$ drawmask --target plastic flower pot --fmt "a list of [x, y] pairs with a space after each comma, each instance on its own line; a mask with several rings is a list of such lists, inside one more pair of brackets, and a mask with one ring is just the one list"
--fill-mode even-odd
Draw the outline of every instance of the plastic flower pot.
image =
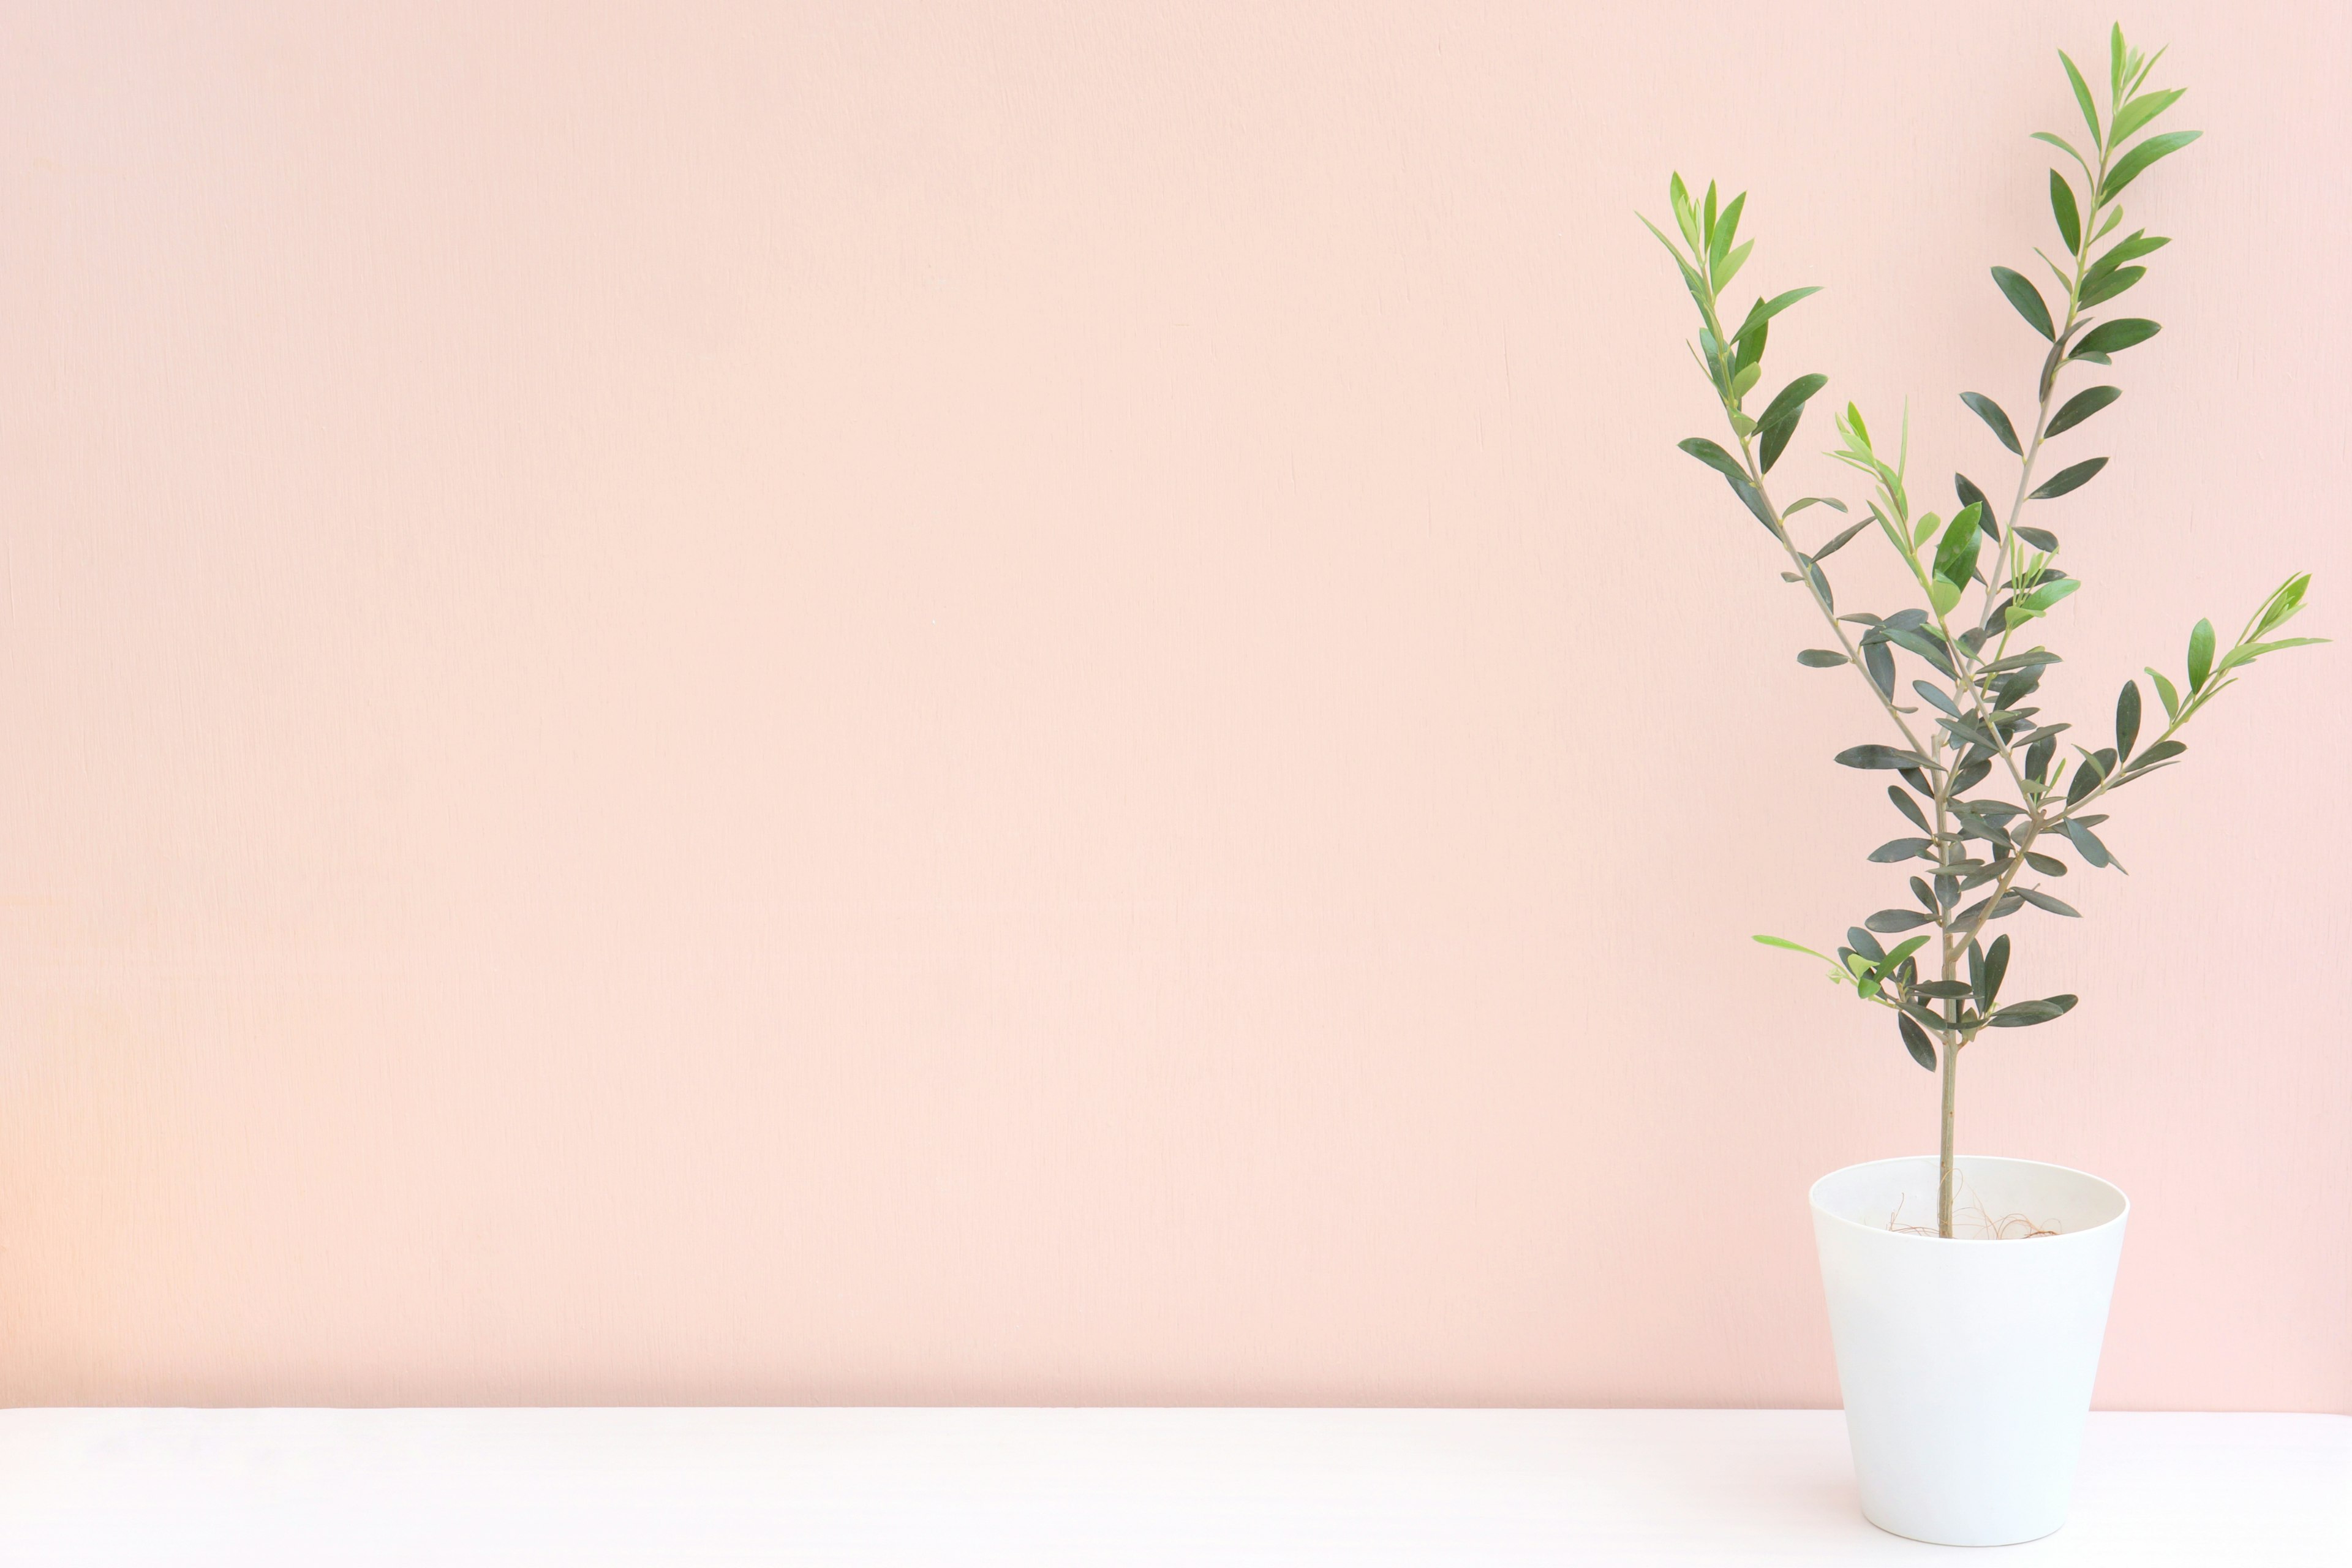
[[2041, 1538], [2064, 1524], [2130, 1205], [2118, 1188], [2082, 1172], [2031, 1161], [1960, 1157], [1954, 1239], [1936, 1236], [1937, 1159], [1927, 1156], [1877, 1161], [1831, 1173], [1811, 1189], [1814, 1227], [1863, 1512], [1878, 1528], [1917, 1541], [1953, 1545], [2000, 1545]]

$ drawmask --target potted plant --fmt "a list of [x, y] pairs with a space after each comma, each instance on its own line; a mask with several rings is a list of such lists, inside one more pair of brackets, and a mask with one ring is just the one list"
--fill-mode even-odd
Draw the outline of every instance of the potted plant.
[[[2181, 760], [2184, 729], [2263, 655], [2321, 639], [2280, 635], [2303, 605], [2308, 575], [2293, 575], [2262, 603], [2226, 648], [2204, 619], [2190, 632], [2182, 679], [2147, 668], [2161, 721], [2135, 679], [2122, 684], [2107, 743], [2056, 720], [2033, 702], [2048, 666], [2046, 616], [2082, 585], [2063, 565], [2053, 503], [2090, 483], [2108, 459], [2078, 454], [2084, 425], [2123, 395], [2104, 378], [2115, 356], [2157, 335], [2158, 323], [2114, 310], [2168, 240], [2125, 226], [2119, 197], [2199, 132], [2156, 128], [2183, 91], [2147, 85], [2158, 61], [2129, 47], [2119, 26], [2111, 35], [2103, 102], [2071, 58], [2060, 57], [2085, 128], [2081, 142], [2038, 132], [2064, 160], [2048, 180], [2057, 244], [2041, 285], [2024, 270], [1993, 267], [1993, 281], [2042, 344], [2024, 419], [1979, 392], [1961, 394], [2016, 468], [2005, 508], [1962, 473], [1949, 518], [1918, 508], [1907, 489], [1908, 418], [1891, 452], [1851, 401], [1835, 418], [1838, 459], [1868, 485], [1858, 513], [1830, 496], [1776, 500], [1769, 477], [1827, 378], [1805, 374], [1756, 407], [1769, 325], [1813, 288], [1761, 298], [1734, 319], [1722, 300], [1753, 247], [1738, 237], [1746, 198], [1693, 197], [1678, 175], [1669, 187], [1675, 237], [1649, 225], [1674, 257], [1701, 318], [1695, 354], [1728, 424], [1730, 446], [1695, 437], [1680, 447], [1719, 472], [1783, 557], [1782, 576], [1818, 606], [1829, 644], [1796, 655], [1803, 666], [1853, 671], [1885, 733], [1837, 754], [1838, 764], [1883, 773], [1898, 826], [1868, 858], [1907, 875], [1908, 898], [1866, 917], [1829, 954], [1778, 936], [1755, 940], [1816, 957], [1941, 1084], [1940, 1154], [1878, 1162], [1831, 1173], [1811, 1191], [1815, 1229], [1864, 1513], [1890, 1532], [1940, 1543], [2000, 1544], [2042, 1537], [2063, 1523], [2128, 1208], [2123, 1194], [2095, 1177], [2041, 1163], [1956, 1155], [1955, 1111], [1959, 1059], [1985, 1030], [2040, 1026], [2069, 1013], [2075, 995], [2006, 996], [2012, 916], [2075, 918], [2077, 910], [2050, 889], [2073, 861], [2095, 871], [2120, 865], [2101, 833], [2113, 796]], [[1906, 567], [1916, 602], [1882, 614], [1836, 601], [1825, 562], [1864, 533], [1883, 541]], [[1801, 543], [1799, 514], [1817, 506], [1843, 521], [1813, 545]]]

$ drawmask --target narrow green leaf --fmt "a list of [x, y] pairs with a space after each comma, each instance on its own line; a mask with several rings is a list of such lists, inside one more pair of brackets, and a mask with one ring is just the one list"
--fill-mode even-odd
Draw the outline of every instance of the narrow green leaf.
[[2136, 230], [2132, 235], [2118, 242], [2095, 262], [2092, 271], [2095, 272], [2103, 268], [2111, 268], [2152, 253], [2171, 242], [2168, 237], [2147, 237], [2145, 230]]
[[2216, 635], [2210, 620], [2201, 618], [2192, 631], [2188, 656], [2188, 675], [2190, 691], [2193, 695], [2202, 689], [2211, 670], [2215, 649]]
[[1780, 531], [1761, 495], [1738, 462], [1716, 443], [1704, 437], [1691, 437], [1677, 444], [1680, 448], [1721, 473], [1753, 515], [1779, 538]]
[[1720, 219], [1711, 227], [1709, 259], [1718, 267], [1724, 263], [1732, 247], [1745, 200], [1745, 193], [1732, 199], [1723, 211]]
[[1834, 761], [1841, 765], [1865, 770], [1881, 770], [1928, 766], [1927, 759], [1909, 750], [1879, 743], [1868, 743], [1849, 748], [1836, 754]]
[[1906, 1014], [1897, 1013], [1899, 1035], [1909, 1055], [1919, 1066], [1932, 1073], [1937, 1070], [1937, 1063], [1935, 1047], [1927, 1033]]
[[1930, 923], [1930, 917], [1922, 912], [1905, 910], [1884, 910], [1872, 914], [1864, 923], [1870, 931], [1889, 934], [1909, 930]]
[[2095, 306], [2116, 296], [2131, 288], [2145, 276], [2147, 268], [2139, 266], [2128, 266], [2103, 272], [2095, 279], [2086, 277], [2080, 294], [2080, 302], [2084, 307]]
[[2011, 951], [2010, 938], [2004, 935], [1995, 939], [1985, 953], [1984, 983], [1979, 1002], [1979, 1010], [1989, 1008], [1998, 996], [2008, 967]]
[[2146, 341], [2160, 331], [2160, 324], [2145, 319], [2121, 318], [2098, 324], [2078, 340], [2072, 358], [2082, 359], [2095, 353], [2111, 354]]
[[2038, 550], [2046, 552], [2055, 552], [2060, 547], [2058, 539], [2054, 534], [2045, 530], [2020, 523], [2014, 530], [2018, 536]]
[[1962, 1000], [1973, 997], [1973, 988], [1966, 982], [1930, 980], [1918, 983], [1914, 988], [1919, 994], [1939, 1000]]
[[2067, 153], [2083, 168], [2086, 177], [2092, 177], [2094, 172], [2091, 164], [2077, 149], [2062, 138], [2053, 133], [2042, 132], [2032, 132], [2032, 138], [2056, 147]]
[[1888, 785], [1887, 795], [1899, 811], [1924, 833], [1932, 831], [1927, 818], [1906, 792], [1898, 786]]
[[1874, 520], [1866, 517], [1850, 525], [1823, 544], [1820, 549], [1812, 552], [1812, 558], [1817, 562], [1836, 552], [1871, 525]]
[[2063, 576], [2044, 582], [2026, 595], [2019, 603], [2030, 616], [2045, 613], [2061, 600], [2077, 591], [2081, 585], [2080, 580]]
[[1751, 940], [1762, 944], [1802, 953], [1833, 963], [1834, 960], [1807, 946], [1789, 940], [1769, 935], [1757, 934]]
[[2022, 449], [2009, 416], [1991, 399], [1979, 393], [1966, 392], [1960, 395], [1961, 401], [1980, 417], [2004, 447], [2015, 454], [2022, 456]]
[[1700, 250], [1702, 239], [1696, 215], [1682, 178], [1678, 173], [1672, 175], [1669, 188], [1670, 205], [1677, 225], [1695, 255]]
[[2080, 918], [2080, 911], [2061, 900], [2032, 889], [2014, 888], [2012, 893], [2028, 903], [2054, 914], [2074, 918]]
[[2140, 174], [2157, 162], [2199, 139], [2201, 133], [2194, 130], [2154, 135], [2132, 148], [2112, 167], [2100, 188], [2099, 198], [2102, 203], [2111, 202]]
[[2087, 863], [2095, 868], [2104, 868], [2113, 862], [2104, 845], [2090, 829], [2080, 822], [2069, 819], [2063, 824], [2063, 829]]
[[1871, 852], [1867, 858], [1874, 863], [1891, 864], [1919, 858], [1931, 847], [1928, 838], [1914, 837], [1891, 840]]
[[2047, 771], [2056, 745], [2055, 736], [2043, 736], [2036, 740], [2029, 746], [2026, 760], [2026, 776], [2038, 780], [2047, 779]]
[[2062, 1016], [2078, 1004], [2078, 998], [2071, 994], [2014, 1004], [2001, 1008], [1987, 1020], [1988, 1026], [1997, 1027], [2023, 1027], [2048, 1022]]
[[2109, 459], [2104, 456], [2069, 466], [2032, 491], [2029, 499], [2037, 500], [2053, 499], [2067, 494], [2086, 483], [2105, 467]]
[[2034, 648], [1990, 662], [1981, 667], [1981, 674], [1998, 674], [2063, 662], [2062, 658], [2044, 648]]
[[2060, 235], [2069, 253], [2078, 251], [2081, 244], [2080, 221], [2076, 201], [2071, 185], [2058, 171], [2053, 168], [2050, 172], [2050, 193], [2053, 210]]
[[1718, 292], [1728, 288], [1742, 268], [1755, 243], [1751, 240], [1741, 244], [1723, 260], [1712, 268], [1712, 280]]
[[2061, 49], [2061, 58], [2081, 110], [2089, 128], [2095, 147], [2104, 147], [2104, 138], [2091, 91], [2071, 58]]
[[1891, 698], [1895, 677], [1894, 658], [1884, 638], [1865, 639], [1861, 647], [1865, 673], [1883, 694]]
[[1808, 648], [1799, 652], [1797, 658], [1799, 663], [1809, 668], [1832, 668], [1849, 663], [1846, 654], [1832, 650]]
[[2179, 699], [2172, 682], [2164, 675], [2151, 667], [2145, 667], [2154, 684], [2169, 721], [2178, 721], [2179, 710]]
[[2172, 87], [2165, 91], [2145, 91], [2115, 111], [2115, 141], [2119, 144], [2140, 134], [2140, 128], [2178, 102], [2188, 87]]
[[1780, 418], [1791, 416], [1800, 412], [1808, 401], [1826, 385], [1828, 378], [1824, 374], [1811, 374], [1798, 377], [1781, 389], [1758, 417], [1759, 426], [1769, 425]]
[[2048, 308], [2032, 282], [2013, 269], [2004, 267], [1995, 267], [1991, 270], [1995, 282], [2020, 314], [2045, 339], [2054, 340], [2055, 331]]
[[1937, 687], [1926, 681], [1914, 679], [1913, 689], [1930, 704], [1951, 717], [1958, 718], [1962, 716], [1962, 711], [1951, 698]]
[[[1952, 602], [1956, 605], [1959, 592], [1971, 581], [1983, 539], [1978, 524], [1981, 510], [1973, 505], [1961, 509], [1951, 521], [1939, 542], [1934, 569], [1936, 577], [1953, 587]], [[1948, 614], [1953, 605], [1938, 604], [1940, 612]]]
[[2128, 679], [2119, 694], [2116, 716], [2116, 749], [2119, 759], [2128, 759], [2139, 729], [2142, 711], [2141, 697], [2136, 681]]
[[2132, 771], [2137, 773], [2152, 768], [2185, 753], [2188, 749], [2185, 742], [2176, 740], [2165, 740], [2154, 743], [2142, 752], [2132, 765]]

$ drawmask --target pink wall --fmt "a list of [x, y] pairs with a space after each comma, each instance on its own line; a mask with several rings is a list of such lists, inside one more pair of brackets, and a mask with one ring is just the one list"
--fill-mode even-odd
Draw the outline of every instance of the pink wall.
[[[1958, 389], [2022, 400], [2034, 345], [1984, 276], [2041, 237], [2044, 153], [2024, 132], [2072, 121], [2053, 46], [2095, 47], [2105, 9], [1703, 6], [9, 6], [0, 30], [0, 1397], [12, 1402], [1126, 1401], [1827, 1404], [1836, 1397], [1801, 1196], [1819, 1172], [1932, 1142], [1934, 1089], [1878, 1022], [1746, 934], [1832, 934], [1899, 885], [1861, 857], [1888, 832], [1876, 783], [1827, 759], [1874, 731], [1849, 680], [1791, 662], [1813, 635], [1759, 532], [1673, 440], [1710, 427], [1670, 268], [1635, 223], [1674, 166], [1752, 186], [1753, 285], [1827, 284], [1773, 345], [1891, 425], [1907, 392], [1921, 472], [1999, 466]], [[2100, 1397], [2110, 1405], [2352, 1410], [2352, 1142], [2341, 650], [2261, 667], [2108, 833], [2134, 876], [2074, 879], [2080, 927], [2036, 919], [2014, 973], [2087, 998], [2063, 1025], [1989, 1040], [1967, 1063], [1963, 1144], [2094, 1168], [2137, 1200]], [[2110, 477], [2059, 506], [2084, 592], [2054, 618], [2086, 721], [2204, 613], [2233, 624], [2290, 567], [2321, 574], [2311, 631], [2352, 627], [2345, 475], [2349, 13], [2139, 5], [2207, 136], [2129, 204], [2178, 241], [2134, 300], [2169, 326], [2123, 363]], [[1831, 483], [1817, 418], [1783, 471]]]

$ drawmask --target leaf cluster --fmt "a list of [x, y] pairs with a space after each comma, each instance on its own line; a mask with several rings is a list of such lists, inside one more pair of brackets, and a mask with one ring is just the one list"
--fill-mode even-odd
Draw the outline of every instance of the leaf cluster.
[[[2061, 540], [2031, 509], [2073, 495], [2107, 468], [2107, 457], [2081, 458], [2042, 474], [2045, 444], [2076, 431], [2123, 396], [2116, 384], [2063, 385], [2080, 366], [2111, 368], [2116, 355], [2157, 335], [2155, 321], [2094, 313], [2140, 283], [2168, 238], [2122, 227], [2121, 196], [2157, 163], [2197, 140], [2199, 132], [2154, 129], [2184, 91], [2147, 86], [2158, 61], [2130, 47], [2118, 26], [2111, 35], [2105, 108], [2071, 57], [2059, 57], [2087, 132], [2084, 150], [2056, 132], [2035, 133], [2077, 166], [2050, 172], [2049, 204], [2061, 250], [2041, 256], [2051, 293], [2016, 268], [1994, 267], [1995, 286], [2043, 342], [2025, 421], [1980, 392], [1961, 395], [2018, 470], [2006, 513], [1965, 473], [1956, 473], [1950, 517], [1917, 506], [1909, 489], [1909, 418], [1890, 447], [1851, 400], [1833, 417], [1833, 458], [1867, 487], [1856, 508], [1839, 497], [1810, 496], [1776, 507], [1767, 479], [1828, 378], [1807, 372], [1754, 408], [1773, 321], [1817, 289], [1759, 296], [1728, 331], [1723, 294], [1748, 260], [1755, 240], [1738, 237], [1746, 195], [1720, 203], [1714, 184], [1696, 201], [1678, 174], [1667, 189], [1676, 239], [1648, 225], [1674, 259], [1700, 317], [1694, 355], [1724, 413], [1733, 447], [1696, 436], [1679, 446], [1720, 475], [1787, 558], [1781, 576], [1812, 598], [1836, 646], [1800, 650], [1801, 666], [1855, 670], [1893, 733], [1839, 752], [1838, 764], [1895, 775], [1885, 793], [1904, 828], [1867, 858], [1906, 871], [1910, 903], [1873, 911], [1828, 953], [1778, 936], [1755, 940], [1822, 959], [1832, 980], [1893, 1014], [1896, 1036], [1913, 1058], [1930, 1069], [1985, 1030], [2050, 1023], [2076, 1005], [2072, 994], [2001, 1003], [2011, 943], [1989, 927], [2029, 910], [2069, 919], [2079, 911], [2048, 889], [2075, 863], [2095, 870], [2125, 868], [2101, 833], [2108, 797], [2183, 757], [2180, 731], [2260, 657], [2323, 639], [2278, 635], [2304, 605], [2309, 574], [2293, 575], [2263, 601], [2226, 651], [2205, 619], [2190, 631], [2182, 680], [2147, 668], [2165, 722], [2156, 729], [2134, 679], [2117, 693], [2111, 744], [2087, 746], [2034, 700], [2057, 652], [2019, 638], [2083, 586], [2059, 562]], [[1885, 612], [1840, 607], [1824, 562], [1864, 532], [1875, 533], [1904, 565], [1917, 602]], [[1818, 504], [1846, 519], [1811, 550], [1793, 537], [1790, 519]]]

